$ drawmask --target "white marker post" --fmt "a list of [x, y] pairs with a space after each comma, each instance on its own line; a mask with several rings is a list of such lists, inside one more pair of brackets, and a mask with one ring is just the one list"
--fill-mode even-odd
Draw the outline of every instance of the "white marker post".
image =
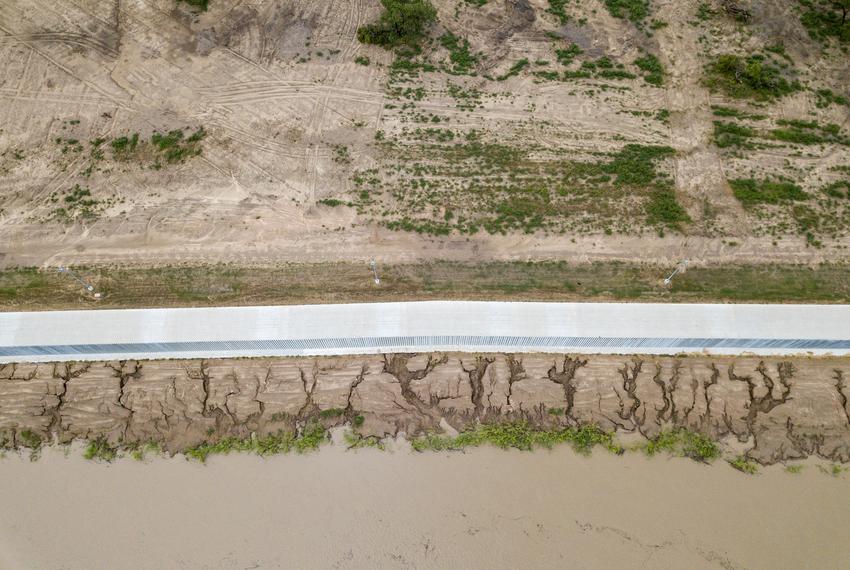
[[371, 259], [370, 264], [370, 268], [372, 269], [374, 276], [374, 281], [376, 285], [380, 285], [380, 280], [377, 269], [377, 265], [375, 261]]
[[689, 261], [688, 259], [684, 259], [684, 260], [680, 262], [672, 273], [668, 277], [664, 279], [664, 284], [669, 285], [672, 281], [673, 277], [683, 270], [688, 265]]
[[88, 283], [74, 273], [68, 268], [63, 266], [58, 267], [58, 272], [69, 275], [73, 279], [80, 283], [87, 292], [92, 294], [93, 298], [97, 299], [101, 299], [101, 294], [95, 291], [94, 286]]

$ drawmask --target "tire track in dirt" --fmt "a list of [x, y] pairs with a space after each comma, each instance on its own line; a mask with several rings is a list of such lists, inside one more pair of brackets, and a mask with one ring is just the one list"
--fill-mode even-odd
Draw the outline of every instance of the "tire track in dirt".
[[92, 49], [100, 54], [112, 57], [118, 56], [118, 52], [106, 43], [85, 34], [81, 34], [57, 32], [47, 32], [43, 33], [29, 33], [0, 36], [0, 45], [19, 43], [27, 44], [34, 43], [54, 43], [69, 44]]

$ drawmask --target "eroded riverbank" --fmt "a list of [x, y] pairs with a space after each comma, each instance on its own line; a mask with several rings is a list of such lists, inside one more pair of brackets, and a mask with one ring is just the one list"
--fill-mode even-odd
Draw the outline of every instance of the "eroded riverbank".
[[221, 443], [272, 437], [289, 450], [291, 438], [320, 437], [326, 429], [349, 424], [355, 437], [373, 440], [402, 433], [414, 438], [430, 433], [462, 431], [484, 424], [520, 423], [545, 432], [592, 425], [602, 433], [648, 441], [679, 427], [717, 441], [735, 442], [736, 451], [763, 465], [815, 455], [836, 462], [850, 461], [850, 358], [666, 357], [470, 354], [397, 354], [353, 357], [163, 361], [6, 365], [0, 368], [0, 437], [4, 446], [37, 448], [49, 442], [98, 441], [106, 447], [133, 447], [153, 443], [173, 454]]

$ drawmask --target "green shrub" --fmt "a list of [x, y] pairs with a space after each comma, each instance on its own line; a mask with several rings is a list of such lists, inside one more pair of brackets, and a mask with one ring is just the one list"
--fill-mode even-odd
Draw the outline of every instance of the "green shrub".
[[662, 65], [656, 56], [652, 54], [646, 54], [646, 55], [635, 60], [634, 63], [638, 68], [645, 72], [643, 76], [646, 82], [656, 86], [661, 86], [663, 83], [663, 78], [665, 71]]
[[206, 11], [208, 9], [210, 0], [179, 0], [189, 5], [202, 11]]
[[370, 65], [370, 60], [368, 57], [364, 56], [357, 56], [354, 61], [359, 65], [368, 66]]
[[756, 131], [749, 127], [735, 123], [719, 121], [714, 121], [714, 143], [720, 148], [735, 147], [751, 148], [753, 145], [746, 140], [757, 135]]
[[729, 181], [735, 196], [745, 207], [751, 207], [760, 204], [775, 204], [790, 201], [801, 201], [809, 199], [809, 195], [798, 186], [790, 182], [765, 180], [745, 179], [734, 179]]
[[798, 0], [802, 7], [801, 21], [811, 37], [816, 40], [823, 41], [833, 38], [840, 42], [850, 42], [850, 2], [846, 0]]
[[131, 137], [123, 136], [116, 138], [111, 141], [111, 146], [115, 154], [128, 154], [133, 152], [137, 147], [139, 140], [139, 134], [135, 133]]
[[841, 180], [829, 184], [823, 187], [822, 191], [827, 195], [834, 198], [846, 198], [850, 199], [850, 180]]
[[572, 43], [567, 49], [556, 49], [555, 51], [558, 61], [562, 64], [566, 66], [571, 64], [577, 56], [582, 54], [583, 50], [576, 44]]
[[802, 88], [797, 82], [792, 83], [782, 76], [780, 70], [766, 62], [762, 56], [755, 55], [744, 58], [737, 55], [726, 54], [720, 56], [707, 67], [707, 75], [704, 83], [711, 89], [718, 89], [735, 98], [750, 98], [762, 101], [770, 100], [787, 95]]
[[529, 60], [524, 58], [514, 63], [510, 69], [505, 73], [495, 78], [499, 81], [503, 81], [509, 78], [518, 74], [518, 73], [529, 65]]
[[848, 106], [850, 106], [850, 100], [843, 96], [835, 94], [832, 90], [826, 88], [824, 89], [819, 89], [814, 91], [816, 96], [816, 106], [819, 108], [825, 108], [833, 104]]
[[559, 21], [562, 25], [567, 23], [569, 21], [569, 17], [566, 12], [566, 6], [569, 0], [548, 0], [549, 7], [545, 11], [557, 17]]
[[616, 18], [627, 19], [639, 26], [649, 14], [649, 0], [605, 0], [605, 4], [610, 14]]
[[363, 43], [378, 45], [387, 48], [391, 48], [404, 45], [412, 46], [416, 45], [427, 27], [436, 20], [436, 10], [428, 0], [381, 0], [385, 10], [380, 16], [377, 22], [358, 28], [358, 40]]
[[478, 58], [469, 52], [470, 43], [464, 38], [460, 38], [448, 31], [439, 38], [441, 45], [449, 51], [449, 58], [453, 65], [449, 72], [458, 75], [469, 74], [474, 68]]

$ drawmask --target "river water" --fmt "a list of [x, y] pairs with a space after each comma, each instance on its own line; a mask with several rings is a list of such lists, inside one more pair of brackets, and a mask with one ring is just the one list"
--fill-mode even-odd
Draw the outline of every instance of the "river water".
[[46, 449], [36, 463], [12, 453], [0, 461], [0, 568], [482, 568], [841, 568], [850, 560], [850, 477], [828, 475], [809, 462], [801, 474], [788, 474], [778, 465], [753, 476], [743, 475], [723, 463], [707, 466], [677, 458], [647, 458], [633, 452], [619, 458], [600, 450], [587, 459], [566, 448], [531, 453], [484, 448], [462, 453], [414, 453], [403, 449], [346, 451], [336, 444], [311, 454], [263, 458], [245, 455], [212, 457], [205, 466], [179, 457], [140, 462], [127, 458], [105, 465], [83, 460], [79, 450]]

